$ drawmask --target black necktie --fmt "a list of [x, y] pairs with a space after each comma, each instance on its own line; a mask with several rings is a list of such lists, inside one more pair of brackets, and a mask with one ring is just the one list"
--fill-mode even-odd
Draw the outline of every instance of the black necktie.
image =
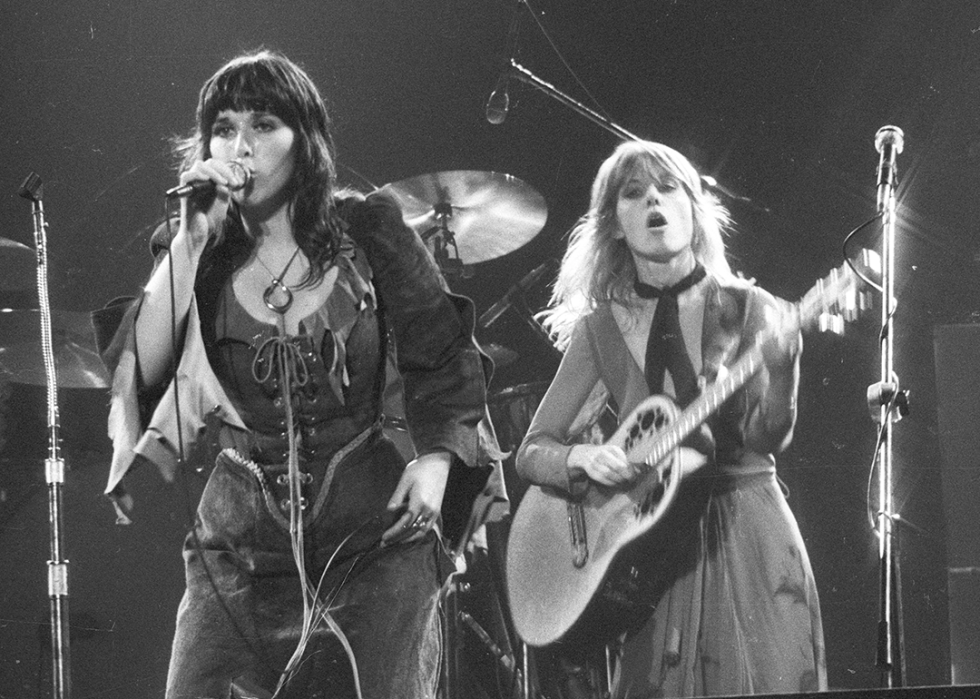
[[694, 370], [686, 349], [679, 322], [678, 295], [703, 279], [706, 273], [699, 263], [691, 273], [675, 285], [662, 289], [637, 281], [634, 285], [637, 295], [646, 299], [657, 298], [658, 302], [651, 325], [645, 356], [645, 375], [651, 394], [663, 393], [664, 371], [670, 371], [678, 402], [682, 407], [687, 405], [697, 396], [697, 381]]

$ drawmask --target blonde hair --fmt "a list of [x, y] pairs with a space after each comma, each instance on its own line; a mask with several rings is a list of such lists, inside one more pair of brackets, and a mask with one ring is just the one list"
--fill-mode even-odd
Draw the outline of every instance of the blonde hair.
[[692, 202], [693, 226], [692, 250], [695, 257], [712, 276], [724, 280], [734, 277], [726, 257], [723, 235], [730, 227], [730, 216], [714, 195], [703, 189], [700, 176], [690, 162], [679, 152], [665, 145], [648, 141], [628, 141], [623, 143], [602, 163], [592, 184], [589, 210], [572, 228], [548, 308], [537, 316], [562, 349], [566, 345], [572, 329], [579, 317], [605, 302], [627, 303], [632, 293], [636, 272], [633, 260], [625, 241], [616, 237], [618, 229], [617, 204], [620, 191], [629, 179], [641, 172], [657, 177], [667, 172], [680, 182]]

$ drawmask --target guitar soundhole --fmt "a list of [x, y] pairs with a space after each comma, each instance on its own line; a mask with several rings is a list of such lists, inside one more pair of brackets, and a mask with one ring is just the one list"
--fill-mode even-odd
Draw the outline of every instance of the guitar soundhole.
[[641, 428], [645, 431], [649, 429], [655, 418], [654, 411], [650, 411], [645, 413], [641, 416], [640, 424]]
[[640, 424], [635, 424], [629, 431], [625, 446], [625, 451], [632, 451], [637, 439], [640, 437], [641, 433]]
[[631, 451], [637, 443], [649, 434], [652, 428], [658, 430], [662, 429], [667, 422], [667, 416], [660, 408], [654, 408], [640, 414], [635, 422], [627, 434], [624, 447], [627, 452]]

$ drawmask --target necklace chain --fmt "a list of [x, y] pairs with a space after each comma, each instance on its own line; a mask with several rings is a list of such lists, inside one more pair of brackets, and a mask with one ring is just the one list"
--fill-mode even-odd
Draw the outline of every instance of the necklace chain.
[[284, 278], [292, 264], [298, 255], [300, 248], [297, 244], [297, 246], [280, 274], [276, 275], [261, 258], [256, 251], [256, 259], [267, 272], [272, 276], [273, 282], [278, 283], [283, 283]]
[[293, 303], [293, 291], [283, 280], [300, 250], [298, 245], [292, 254], [282, 271], [278, 276], [268, 267], [256, 251], [256, 259], [272, 277], [272, 281], [263, 292], [263, 301], [270, 310], [283, 316]]

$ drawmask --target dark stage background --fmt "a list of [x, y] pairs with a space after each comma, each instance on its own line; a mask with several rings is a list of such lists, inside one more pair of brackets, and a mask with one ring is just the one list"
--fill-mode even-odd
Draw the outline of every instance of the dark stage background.
[[[907, 684], [942, 685], [952, 682], [947, 568], [980, 566], [951, 547], [941, 483], [951, 448], [939, 419], [934, 339], [939, 328], [980, 323], [977, 282], [980, 163], [980, 7], [974, 0], [720, 1], [663, 0], [532, 0], [540, 27], [523, 6], [516, 58], [533, 73], [632, 132], [676, 147], [741, 199], [727, 199], [739, 229], [729, 242], [735, 266], [780, 296], [795, 298], [840, 261], [843, 236], [875, 212], [875, 132], [888, 123], [904, 129], [905, 149], [899, 157], [896, 369], [911, 397], [912, 413], [895, 427], [895, 509], [916, 528], [900, 528]], [[435, 171], [482, 170], [516, 175], [545, 196], [550, 216], [532, 242], [451, 283], [484, 311], [532, 268], [561, 254], [567, 229], [584, 210], [595, 168], [617, 143], [617, 138], [543, 93], [510, 80], [510, 112], [502, 125], [489, 125], [483, 110], [507, 56], [507, 31], [517, 4], [511, 0], [102, 1], [46, 2], [8, 3], [0, 29], [0, 154], [0, 236], [32, 246], [30, 207], [15, 191], [31, 170], [42, 176], [48, 223], [51, 301], [58, 310], [84, 312], [136, 289], [149, 271], [148, 236], [162, 210], [161, 193], [176, 182], [166, 138], [190, 129], [198, 87], [220, 64], [243, 50], [263, 46], [281, 49], [308, 69], [332, 105], [343, 182], [365, 188]], [[61, 418], [68, 472], [65, 496], [75, 696], [104, 698], [162, 697], [174, 613], [182, 590], [181, 540], [199, 482], [194, 474], [171, 486], [149, 471], [135, 476], [136, 522], [119, 528], [100, 493], [108, 462], [105, 391], [67, 388], [61, 392]], [[778, 463], [812, 557], [823, 606], [831, 686], [842, 690], [882, 686], [874, 664], [878, 600], [877, 544], [867, 518], [867, 480], [875, 435], [864, 393], [878, 375], [877, 309], [841, 337], [809, 335], [805, 346], [797, 438]], [[4, 383], [0, 497], [0, 697], [47, 696], [50, 672], [46, 575], [48, 523], [44, 475], [44, 390], [38, 386]], [[514, 308], [479, 336], [516, 351], [521, 359], [497, 370], [492, 389], [522, 395], [524, 386], [551, 378], [554, 355]], [[531, 309], [542, 309], [548, 290], [542, 282], [526, 294]], [[33, 295], [2, 296], [4, 306], [35, 307]], [[959, 383], [953, 373], [944, 378], [955, 396]], [[975, 452], [965, 457], [966, 467], [978, 467]]]

